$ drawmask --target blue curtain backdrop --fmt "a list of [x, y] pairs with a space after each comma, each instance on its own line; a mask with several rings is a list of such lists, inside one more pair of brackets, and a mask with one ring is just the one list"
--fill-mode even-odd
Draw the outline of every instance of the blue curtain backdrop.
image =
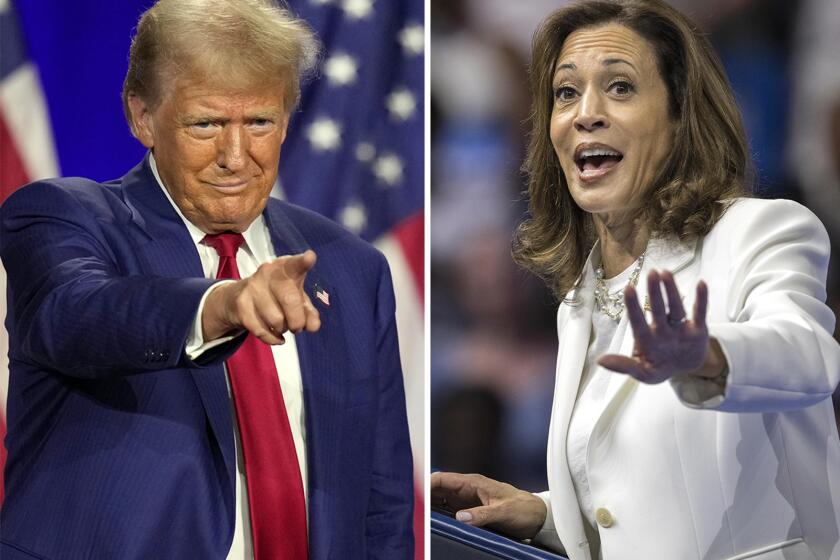
[[20, 0], [13, 3], [18, 15], [29, 57], [38, 69], [48, 106], [61, 172], [65, 176], [83, 175], [98, 180], [105, 180], [121, 176], [141, 159], [145, 150], [131, 135], [122, 116], [120, 92], [127, 65], [130, 34], [140, 14], [154, 2], [137, 0], [70, 2], [56, 0]]

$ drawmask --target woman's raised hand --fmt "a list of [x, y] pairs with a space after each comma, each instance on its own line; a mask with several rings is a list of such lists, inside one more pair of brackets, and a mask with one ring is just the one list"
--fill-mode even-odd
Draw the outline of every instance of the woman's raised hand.
[[[626, 356], [614, 354], [602, 356], [598, 361], [600, 365], [616, 372], [628, 374], [642, 382], [650, 384], [660, 383], [676, 375], [691, 374], [712, 378], [725, 372], [726, 360], [716, 340], [709, 337], [706, 321], [708, 289], [702, 279], [697, 285], [692, 319], [688, 320], [672, 273], [668, 271], [658, 272], [654, 270], [647, 276], [648, 292], [652, 320], [649, 324], [640, 305], [636, 291], [631, 285], [624, 289], [625, 307], [635, 339], [633, 356]], [[668, 298], [667, 307], [663, 298], [661, 288], [663, 284]]]

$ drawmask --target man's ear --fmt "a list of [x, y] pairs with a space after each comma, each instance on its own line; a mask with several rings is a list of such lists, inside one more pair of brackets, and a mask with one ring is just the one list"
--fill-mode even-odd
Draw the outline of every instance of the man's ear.
[[131, 126], [132, 132], [146, 148], [151, 149], [154, 147], [154, 125], [150, 108], [146, 101], [136, 94], [132, 92], [128, 94], [128, 105], [131, 116]]

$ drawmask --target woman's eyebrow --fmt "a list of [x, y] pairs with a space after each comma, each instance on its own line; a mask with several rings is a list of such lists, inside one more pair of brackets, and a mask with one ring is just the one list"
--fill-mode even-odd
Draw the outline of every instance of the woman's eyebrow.
[[[602, 66], [608, 66], [621, 63], [625, 64], [629, 66], [634, 70], [638, 71], [633, 63], [625, 59], [621, 58], [610, 58], [602, 60]], [[555, 74], [562, 70], [576, 70], [577, 66], [573, 63], [564, 63], [559, 65], [555, 69]]]
[[629, 61], [625, 59], [619, 58], [610, 58], [602, 60], [602, 66], [607, 66], [621, 63], [629, 65], [633, 70], [638, 71], [634, 65]]

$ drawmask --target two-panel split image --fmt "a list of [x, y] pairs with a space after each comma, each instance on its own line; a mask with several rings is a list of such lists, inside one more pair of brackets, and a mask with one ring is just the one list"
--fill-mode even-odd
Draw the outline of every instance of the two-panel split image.
[[301, 0], [0, 0], [0, 557], [4, 560], [426, 560], [840, 560], [840, 252], [840, 3], [831, 0]]

